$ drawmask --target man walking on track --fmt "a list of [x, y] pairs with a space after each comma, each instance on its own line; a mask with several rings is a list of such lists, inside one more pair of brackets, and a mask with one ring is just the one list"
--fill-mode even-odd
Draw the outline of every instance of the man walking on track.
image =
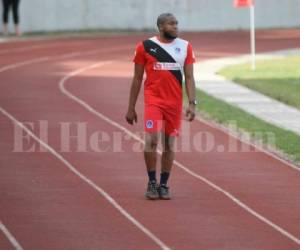
[[[188, 121], [194, 120], [196, 103], [195, 94], [195, 83], [193, 73], [193, 64], [195, 60], [191, 45], [188, 41], [178, 38], [178, 22], [173, 14], [169, 13], [162, 13], [157, 20], [157, 26], [159, 31], [159, 35], [144, 41], [137, 45], [134, 60], [135, 65], [133, 78], [130, 93], [128, 111], [125, 118], [130, 125], [137, 121], [137, 116], [135, 107], [142, 83], [144, 70], [146, 71], [147, 77], [144, 84], [144, 117], [145, 143], [144, 156], [149, 178], [148, 186], [145, 195], [147, 199], [170, 199], [169, 187], [167, 185], [174, 159], [174, 142], [178, 134], [180, 128], [182, 108], [182, 83], [184, 74], [186, 90], [189, 101], [189, 105], [186, 111], [186, 116]], [[156, 179], [156, 172], [157, 146], [160, 132], [162, 132], [162, 140], [163, 152], [161, 160], [161, 172], [159, 186]]]

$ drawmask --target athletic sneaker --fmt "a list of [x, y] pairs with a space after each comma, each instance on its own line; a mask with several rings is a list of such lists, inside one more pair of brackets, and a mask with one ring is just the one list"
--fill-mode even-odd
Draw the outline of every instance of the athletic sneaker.
[[159, 198], [165, 200], [170, 200], [171, 198], [169, 190], [169, 187], [168, 187], [164, 185], [160, 185], [158, 188]]
[[145, 194], [146, 198], [152, 200], [160, 199], [159, 198], [158, 187], [156, 183], [154, 182], [149, 182], [148, 185], [147, 190]]

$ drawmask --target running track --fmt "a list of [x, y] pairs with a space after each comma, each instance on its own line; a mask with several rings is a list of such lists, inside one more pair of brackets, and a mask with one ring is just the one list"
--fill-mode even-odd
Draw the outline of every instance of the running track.
[[[124, 122], [132, 68], [131, 60], [135, 44], [148, 36], [133, 36], [66, 39], [14, 42], [0, 44], [0, 196], [0, 249], [186, 249], [300, 249], [300, 172], [296, 167], [240, 141], [200, 118], [191, 124], [190, 134], [194, 135], [200, 131], [212, 133], [216, 146], [208, 152], [200, 152], [193, 148], [188, 152], [178, 152], [172, 178], [170, 183], [174, 198], [170, 201], [146, 201], [143, 196], [146, 180], [142, 154], [133, 149], [140, 149], [143, 142], [138, 135], [142, 128], [141, 122], [132, 128]], [[183, 35], [192, 42], [198, 58], [204, 60], [212, 58], [236, 55], [248, 52], [248, 32], [225, 32], [221, 33], [192, 33]], [[76, 152], [76, 140], [71, 141], [71, 152], [62, 152], [60, 123], [76, 124], [85, 122], [88, 136], [98, 131], [103, 131], [110, 137], [118, 135], [122, 138], [122, 152], [114, 152], [112, 144], [103, 139], [101, 146], [106, 152], [100, 153], [88, 148], [87, 152]], [[300, 47], [300, 30], [258, 31], [258, 52]], [[13, 152], [16, 127], [28, 134], [28, 140], [24, 142], [24, 147], [36, 146], [37, 151], [29, 153]], [[48, 121], [48, 137], [46, 142], [38, 127], [41, 121]], [[248, 148], [248, 152], [228, 153], [228, 146], [233, 144], [238, 148]], [[139, 117], [142, 121], [142, 97], [138, 103]], [[183, 134], [178, 145], [185, 145], [188, 135]], [[34, 126], [25, 125], [21, 122], [31, 122]], [[221, 146], [225, 152], [218, 152]], [[47, 152], [39, 152], [40, 147]]]

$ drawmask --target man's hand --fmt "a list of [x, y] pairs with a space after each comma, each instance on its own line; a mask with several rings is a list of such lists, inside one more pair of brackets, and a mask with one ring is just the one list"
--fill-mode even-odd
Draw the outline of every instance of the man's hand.
[[195, 116], [195, 105], [193, 104], [189, 104], [189, 105], [186, 111], [186, 116], [187, 120], [191, 122], [192, 121], [194, 120]]
[[142, 83], [144, 70], [144, 66], [139, 64], [135, 63], [134, 77], [133, 78], [130, 91], [129, 102], [128, 109], [125, 119], [126, 117], [126, 121], [130, 124], [133, 125], [134, 121], [137, 123], [137, 114], [135, 110], [135, 107], [138, 96]]
[[188, 64], [184, 66], [185, 80], [186, 91], [189, 102], [189, 105], [186, 111], [186, 119], [191, 122], [192, 121], [194, 120], [195, 116], [195, 107], [197, 103], [196, 100], [196, 93], [195, 82], [193, 74], [193, 64]]
[[126, 115], [126, 120], [129, 124], [133, 125], [134, 122], [137, 123], [137, 114], [135, 110], [136, 109], [129, 109]]

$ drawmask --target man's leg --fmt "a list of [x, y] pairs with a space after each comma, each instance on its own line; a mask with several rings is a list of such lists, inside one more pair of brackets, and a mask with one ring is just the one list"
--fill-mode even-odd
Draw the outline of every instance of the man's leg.
[[159, 197], [157, 189], [156, 172], [157, 152], [157, 147], [159, 134], [157, 133], [147, 133], [146, 131], [145, 136], [145, 140], [144, 157], [146, 165], [148, 175], [149, 179], [148, 187], [145, 196], [149, 199], [158, 199]]
[[[145, 140], [144, 157], [148, 173], [149, 175], [149, 172], [154, 172], [156, 171], [157, 153], [158, 137], [159, 137], [158, 133], [147, 133], [146, 131], [145, 136]], [[149, 181], [156, 181], [156, 178], [152, 178], [152, 176], [149, 176]]]
[[176, 139], [179, 134], [179, 132], [181, 121], [181, 108], [176, 108], [172, 109], [163, 109], [163, 117], [165, 122], [164, 133], [162, 137], [162, 141], [163, 151], [161, 162], [161, 175], [159, 189], [159, 194], [161, 199], [170, 199], [169, 187], [167, 185], [168, 180], [170, 176], [175, 156], [175, 143]]
[[[163, 152], [161, 160], [161, 170], [162, 174], [165, 173], [170, 173], [173, 165], [175, 155], [174, 150], [175, 136], [170, 136], [166, 134], [163, 134], [162, 138]], [[168, 177], [170, 176], [163, 177], [165, 176], [161, 176], [161, 184], [167, 185]]]
[[160, 185], [159, 190], [160, 198], [163, 199], [170, 199], [170, 196], [167, 184], [171, 171], [173, 164], [175, 156], [174, 148], [175, 140], [176, 136], [170, 136], [166, 134], [163, 134], [162, 138], [162, 142], [163, 150], [161, 161], [161, 168]]

